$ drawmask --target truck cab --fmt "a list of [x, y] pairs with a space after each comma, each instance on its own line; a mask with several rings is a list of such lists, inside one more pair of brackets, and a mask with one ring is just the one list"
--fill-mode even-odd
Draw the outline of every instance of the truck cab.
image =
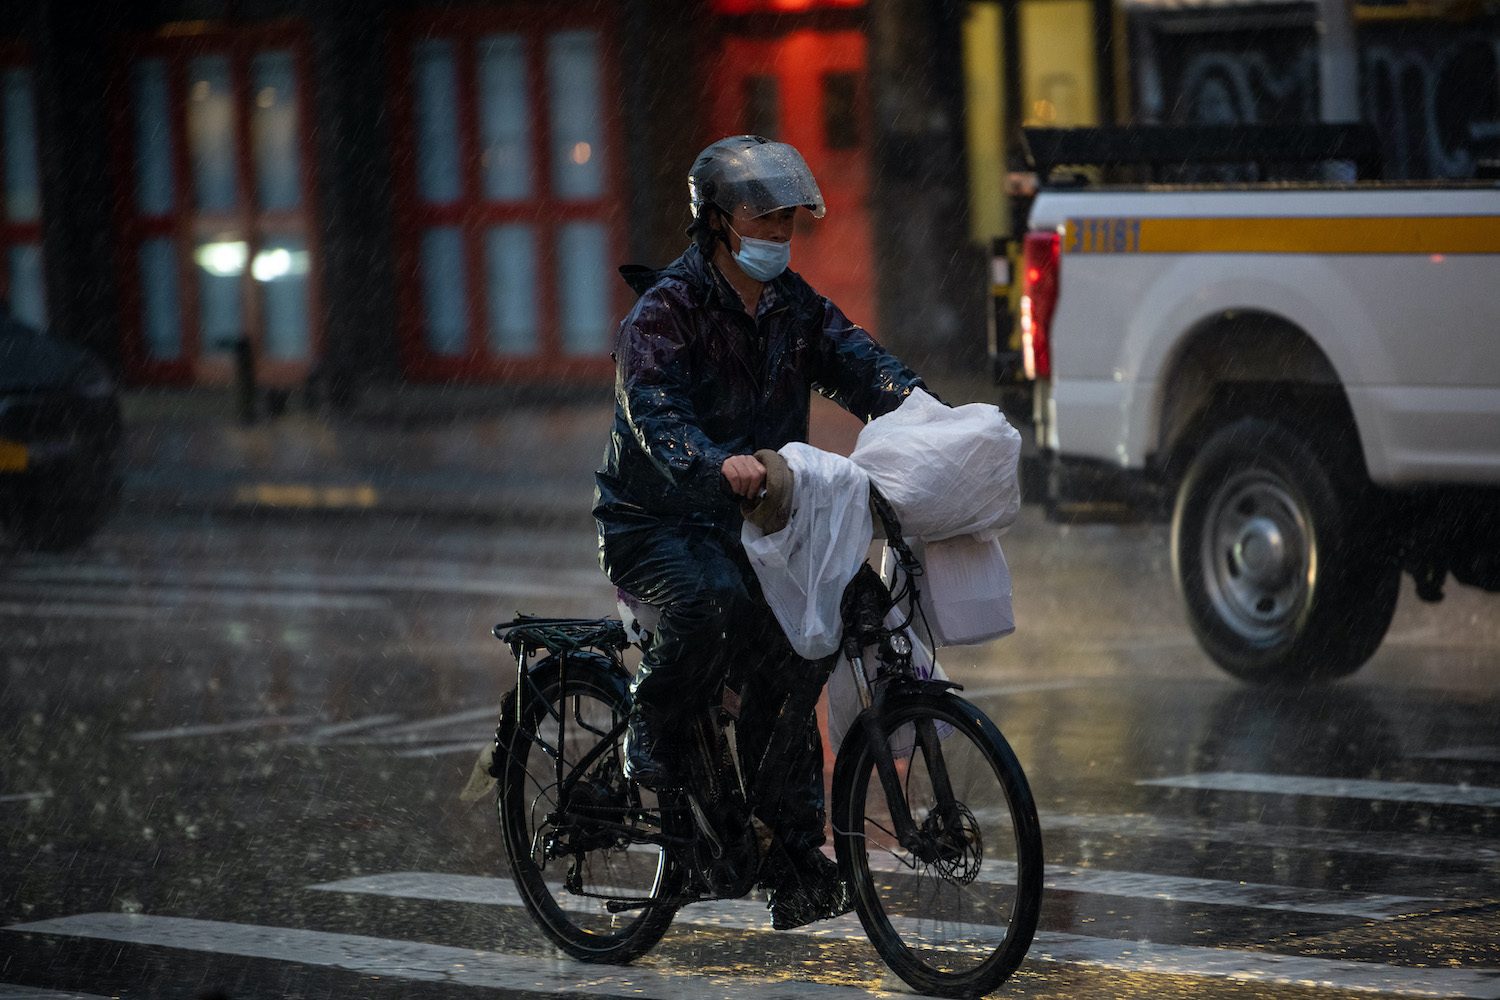
[[[1337, 180], [1085, 185], [1070, 175], [1063, 185], [1043, 186], [1031, 207], [1021, 260], [1020, 338], [1049, 510], [1074, 517], [1109, 500], [1111, 515], [1170, 518], [1174, 573], [1198, 641], [1221, 667], [1249, 681], [1282, 682], [1341, 676], [1358, 668], [1377, 649], [1394, 612], [1402, 570], [1414, 575], [1420, 596], [1438, 600], [1447, 577], [1495, 591], [1500, 585], [1500, 281], [1500, 184], [1397, 184]], [[1292, 141], [1291, 145], [1360, 168], [1364, 147], [1338, 129]], [[1129, 144], [1084, 130], [1106, 159], [1131, 155]], [[1268, 148], [1254, 137], [1226, 137], [1225, 152]], [[1069, 163], [1090, 158], [1055, 141], [1050, 151]]]

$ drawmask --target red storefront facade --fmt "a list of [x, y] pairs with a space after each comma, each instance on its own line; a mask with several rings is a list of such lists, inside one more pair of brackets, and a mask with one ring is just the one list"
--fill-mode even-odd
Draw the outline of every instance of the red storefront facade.
[[[123, 13], [94, 1], [75, 13], [92, 28], [82, 33], [49, 14], [0, 19], [0, 71], [5, 77], [6, 211], [0, 219], [0, 284], [21, 317], [40, 326], [62, 319], [73, 335], [116, 361], [132, 385], [227, 384], [248, 350], [258, 384], [290, 390], [310, 381], [607, 382], [614, 329], [632, 298], [614, 270], [625, 262], [664, 264], [685, 246], [685, 174], [697, 149], [725, 133], [756, 131], [798, 145], [817, 173], [830, 209], [826, 220], [803, 223], [793, 265], [857, 319], [873, 326], [869, 106], [863, 0], [633, 0], [613, 6], [521, 1], [452, 5], [386, 0], [350, 12], [289, 0], [256, 3], [183, 1]], [[66, 299], [82, 279], [90, 294]], [[67, 273], [45, 274], [55, 256]]]

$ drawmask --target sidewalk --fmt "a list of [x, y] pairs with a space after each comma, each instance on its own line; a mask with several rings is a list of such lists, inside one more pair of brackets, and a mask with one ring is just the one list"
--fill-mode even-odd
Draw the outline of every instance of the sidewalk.
[[[608, 386], [547, 394], [492, 388], [402, 387], [363, 399], [351, 413], [307, 413], [295, 408], [245, 427], [237, 421], [231, 392], [219, 389], [139, 390], [126, 394], [121, 517], [135, 512], [258, 515], [425, 515], [540, 526], [590, 524], [594, 472], [602, 458], [613, 417], [613, 394]], [[847, 453], [859, 428], [853, 418], [815, 397], [812, 438], [819, 446]]]
[[591, 400], [577, 396], [558, 402], [506, 398], [491, 391], [409, 389], [364, 401], [351, 413], [307, 413], [295, 408], [246, 426], [237, 421], [232, 394], [223, 390], [140, 391], [127, 394], [123, 404], [128, 437], [124, 448], [122, 511], [258, 515], [359, 514], [432, 515], [524, 524], [588, 523], [594, 471], [602, 457], [614, 410], [610, 390], [605, 386]]

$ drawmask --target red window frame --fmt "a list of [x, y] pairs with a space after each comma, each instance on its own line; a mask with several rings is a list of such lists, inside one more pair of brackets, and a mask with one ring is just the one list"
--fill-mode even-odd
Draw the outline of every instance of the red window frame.
[[[45, 190], [42, 190], [42, 203], [34, 221], [12, 221], [0, 204], [0, 295], [8, 302], [11, 297], [9, 256], [11, 249], [19, 245], [42, 245], [42, 222], [45, 215]], [[0, 72], [18, 68], [31, 70], [34, 96], [38, 86], [36, 64], [27, 46], [20, 42], [0, 41]], [[0, 201], [4, 196], [4, 177], [0, 175]], [[34, 107], [33, 114], [40, 130], [39, 109]], [[43, 267], [45, 268], [45, 253], [43, 249]], [[40, 145], [40, 136], [35, 139]], [[4, 164], [0, 163], [0, 174]]]
[[[607, 248], [614, 260], [624, 262], [623, 146], [617, 106], [610, 96], [622, 92], [611, 42], [618, 30], [611, 15], [558, 4], [524, 4], [505, 8], [422, 11], [399, 18], [390, 48], [391, 105], [393, 114], [399, 333], [403, 371], [418, 380], [603, 380], [613, 373], [610, 329], [602, 330], [598, 355], [565, 355], [559, 330], [557, 232], [560, 224], [575, 220], [598, 221], [606, 227]], [[600, 80], [606, 162], [601, 196], [588, 200], [564, 200], [552, 194], [550, 95], [545, 67], [547, 35], [580, 28], [596, 31], [600, 39]], [[510, 202], [488, 201], [482, 192], [475, 43], [484, 36], [499, 33], [520, 35], [525, 43], [529, 97], [532, 194]], [[411, 62], [417, 41], [450, 40], [454, 43], [461, 194], [456, 203], [430, 205], [419, 198], [416, 157], [412, 152], [417, 132]], [[530, 223], [535, 231], [538, 333], [537, 353], [525, 356], [496, 355], [488, 347], [482, 240], [487, 227], [508, 222]], [[419, 249], [423, 231], [436, 226], [458, 226], [463, 241], [465, 342], [463, 353], [450, 356], [431, 353], [424, 338]], [[623, 284], [611, 269], [596, 279], [608, 284], [609, 326], [629, 307]]]
[[[116, 273], [121, 277], [121, 341], [126, 373], [131, 381], [157, 384], [228, 383], [234, 376], [234, 352], [205, 353], [199, 326], [199, 302], [192, 255], [200, 232], [229, 229], [241, 233], [247, 245], [247, 264], [241, 276], [245, 331], [254, 347], [257, 381], [270, 386], [290, 386], [304, 379], [323, 351], [322, 259], [312, 137], [314, 101], [307, 26], [298, 20], [227, 26], [205, 22], [166, 25], [154, 33], [127, 38], [115, 58], [112, 135], [117, 241]], [[300, 191], [299, 208], [287, 211], [267, 211], [254, 204], [255, 172], [252, 127], [251, 61], [258, 53], [275, 49], [290, 51], [296, 72]], [[228, 57], [235, 114], [235, 206], [226, 212], [199, 213], [194, 206], [194, 181], [188, 142], [188, 63], [202, 54]], [[294, 234], [304, 240], [309, 256], [307, 316], [308, 347], [305, 359], [274, 359], [266, 356], [263, 310], [248, 261], [254, 260], [268, 234]], [[146, 58], [165, 62], [171, 127], [168, 138], [173, 175], [173, 208], [162, 216], [142, 216], [137, 206], [132, 68]], [[181, 354], [177, 359], [151, 359], [142, 325], [143, 298], [137, 253], [144, 239], [171, 238], [176, 249]]]

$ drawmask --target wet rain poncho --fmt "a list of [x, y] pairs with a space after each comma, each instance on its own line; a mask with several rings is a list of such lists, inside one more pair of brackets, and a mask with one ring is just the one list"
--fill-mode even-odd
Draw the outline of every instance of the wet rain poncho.
[[[755, 768], [787, 686], [808, 673], [808, 664], [794, 653], [771, 613], [739, 542], [742, 515], [720, 472], [724, 459], [807, 439], [811, 390], [818, 390], [866, 421], [896, 408], [921, 379], [792, 271], [766, 284], [755, 318], [696, 244], [660, 272], [641, 267], [621, 270], [641, 298], [620, 327], [617, 342], [616, 416], [597, 484], [595, 509], [602, 567], [615, 585], [662, 612], [630, 689], [637, 703], [671, 726], [705, 705], [727, 673], [745, 699], [738, 728], [741, 758]], [[774, 816], [763, 815], [790, 849], [812, 848], [823, 841], [822, 754], [816, 725], [810, 719], [806, 739], [788, 763], [787, 795]]]
[[617, 527], [635, 526], [639, 517], [719, 527], [738, 537], [741, 516], [719, 473], [724, 459], [807, 439], [811, 389], [816, 389], [865, 421], [895, 409], [921, 379], [791, 270], [767, 284], [755, 320], [746, 313], [734, 291], [695, 244], [665, 269], [627, 268], [621, 272], [642, 297], [621, 325], [617, 342], [616, 416], [603, 467], [597, 475], [597, 515], [602, 543]]

